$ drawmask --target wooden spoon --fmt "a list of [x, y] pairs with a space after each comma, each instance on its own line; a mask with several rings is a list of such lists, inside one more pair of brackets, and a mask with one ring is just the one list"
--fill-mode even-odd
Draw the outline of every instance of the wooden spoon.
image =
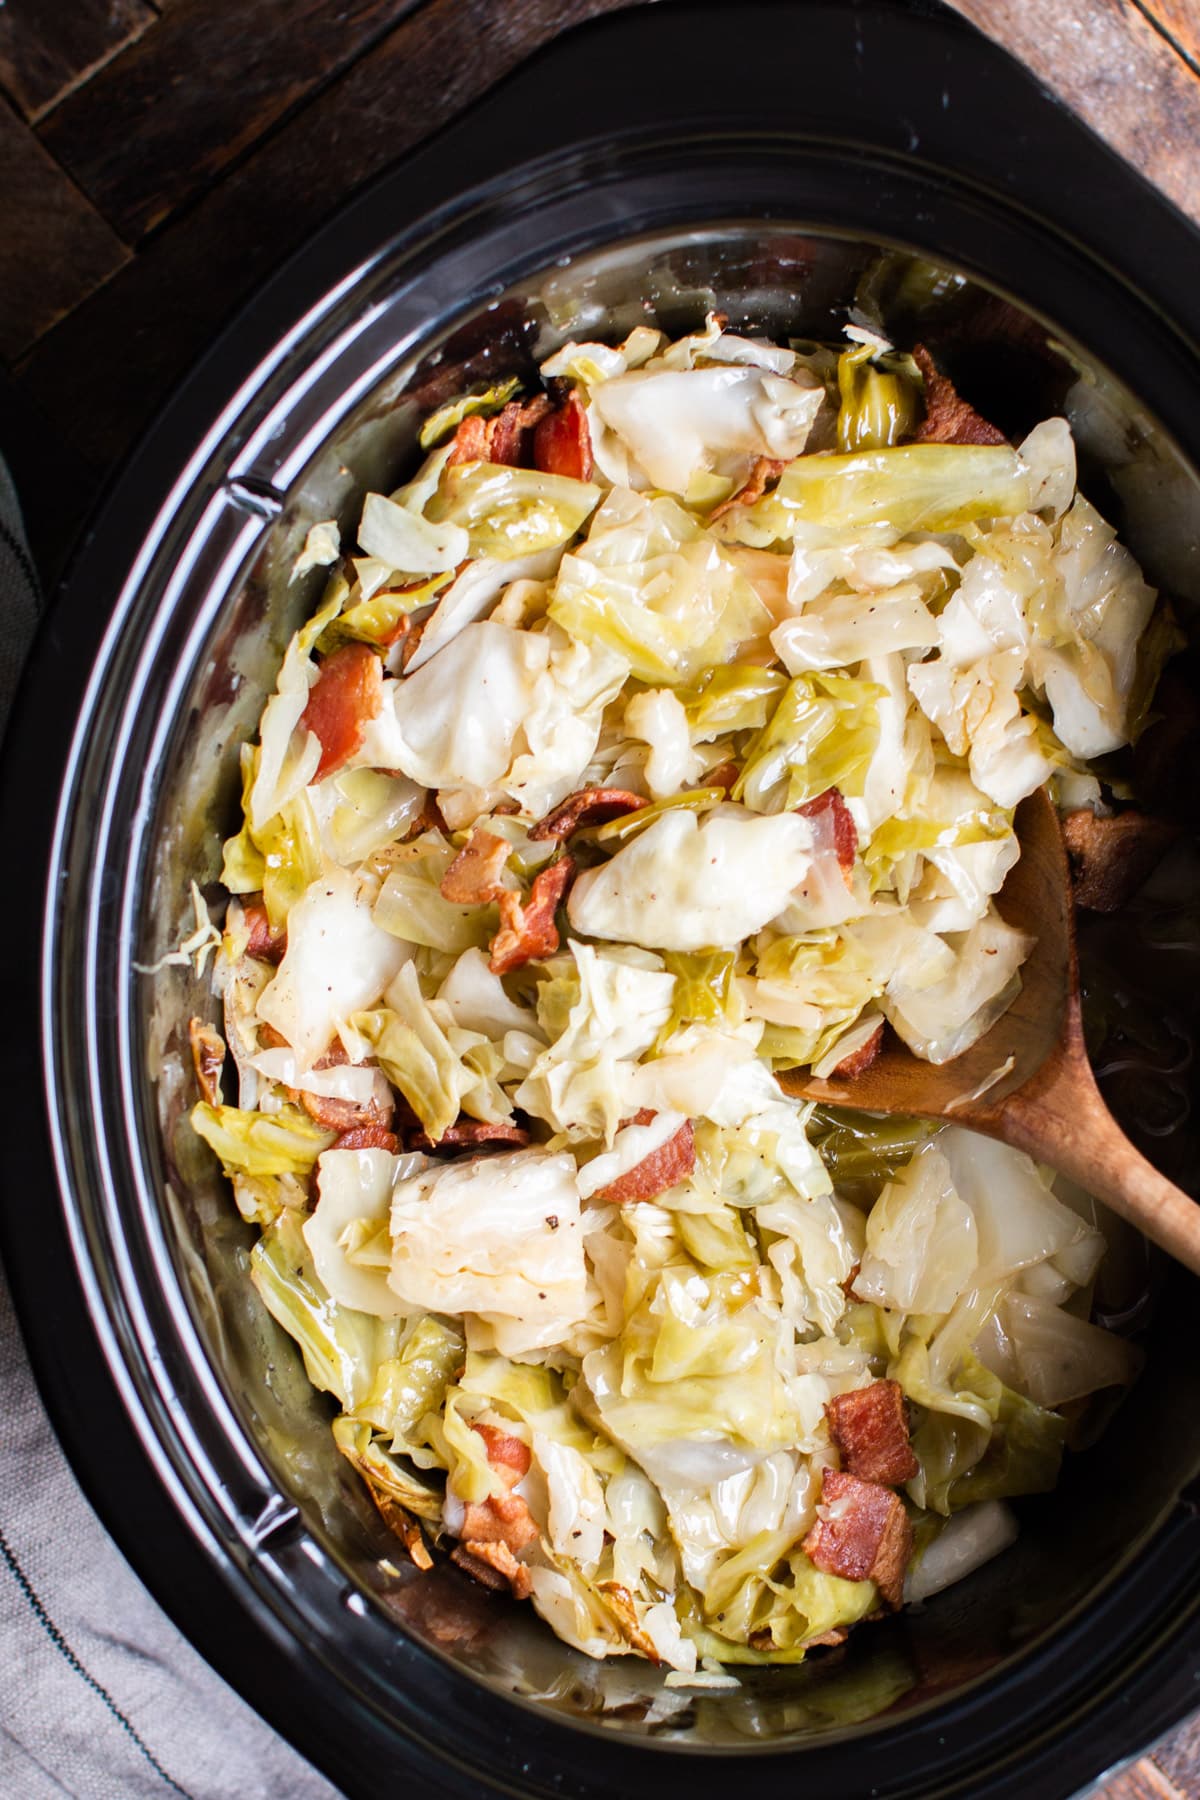
[[944, 1119], [1006, 1142], [1075, 1180], [1194, 1272], [1200, 1274], [1200, 1205], [1159, 1173], [1123, 1134], [1100, 1095], [1088, 1060], [1082, 1028], [1070, 877], [1058, 814], [1043, 789], [1021, 802], [1015, 817], [1022, 852], [997, 899], [1004, 919], [1038, 939], [1022, 974], [1022, 990], [1013, 1005], [974, 1046], [950, 1062], [937, 1066], [920, 1060], [889, 1033], [881, 1056], [854, 1078], [819, 1080], [800, 1070], [781, 1075], [781, 1085], [793, 1095], [872, 1112]]

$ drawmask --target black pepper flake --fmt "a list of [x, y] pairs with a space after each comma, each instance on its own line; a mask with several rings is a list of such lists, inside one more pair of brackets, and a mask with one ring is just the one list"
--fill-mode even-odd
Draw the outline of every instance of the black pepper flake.
[[540, 1290], [537, 1297], [541, 1300], [545, 1300], [547, 1297], [546, 1293]]
[[544, 1221], [550, 1230], [557, 1230], [559, 1225], [559, 1220], [557, 1215], [548, 1215]]

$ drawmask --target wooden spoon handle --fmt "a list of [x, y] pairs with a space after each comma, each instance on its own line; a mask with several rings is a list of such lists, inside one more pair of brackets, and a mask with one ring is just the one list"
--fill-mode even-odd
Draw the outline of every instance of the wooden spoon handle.
[[1200, 1204], [1158, 1172], [1122, 1132], [1102, 1099], [1084, 1056], [1068, 1058], [1057, 1077], [1034, 1093], [1035, 1083], [1011, 1096], [994, 1122], [983, 1126], [1074, 1180], [1194, 1272], [1200, 1275]]

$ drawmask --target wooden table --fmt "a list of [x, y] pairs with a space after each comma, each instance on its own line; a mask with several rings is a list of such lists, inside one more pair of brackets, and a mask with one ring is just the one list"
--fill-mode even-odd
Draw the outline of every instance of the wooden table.
[[[0, 15], [0, 439], [25, 498], [34, 551], [47, 575], [58, 569], [74, 528], [105, 478], [222, 321], [348, 191], [417, 144], [561, 28], [628, 0], [8, 0]], [[1200, 0], [952, 0], [959, 10], [1011, 51], [1200, 224]], [[1106, 1787], [1105, 1800], [1196, 1800], [1200, 1795], [1200, 1716]]]

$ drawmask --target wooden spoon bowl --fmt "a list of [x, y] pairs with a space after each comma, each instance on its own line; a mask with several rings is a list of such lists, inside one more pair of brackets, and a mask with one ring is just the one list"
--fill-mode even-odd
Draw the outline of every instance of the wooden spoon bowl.
[[1200, 1206], [1156, 1170], [1120, 1130], [1098, 1090], [1087, 1055], [1082, 1028], [1070, 874], [1058, 814], [1045, 790], [1023, 800], [1014, 820], [1022, 851], [997, 900], [1005, 920], [1038, 940], [1022, 971], [1022, 992], [995, 1025], [964, 1054], [940, 1066], [921, 1061], [889, 1032], [881, 1056], [860, 1074], [848, 1080], [819, 1080], [802, 1070], [781, 1074], [781, 1085], [792, 1095], [872, 1112], [943, 1119], [1007, 1142], [1073, 1179], [1192, 1270], [1200, 1275]]

